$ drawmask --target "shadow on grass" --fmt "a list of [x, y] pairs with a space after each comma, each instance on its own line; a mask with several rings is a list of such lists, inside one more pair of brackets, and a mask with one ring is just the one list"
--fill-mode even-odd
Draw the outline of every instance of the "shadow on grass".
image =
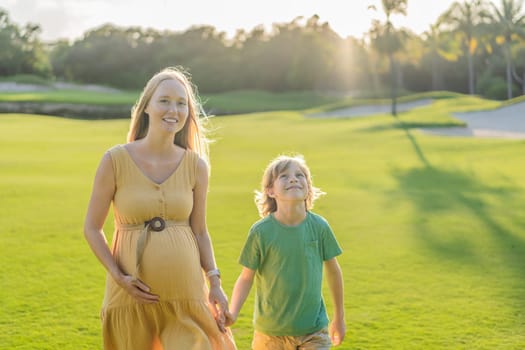
[[[524, 196], [511, 186], [505, 188], [491, 187], [478, 181], [471, 176], [457, 171], [446, 171], [429, 166], [425, 166], [404, 172], [394, 172], [394, 176], [400, 185], [400, 189], [414, 204], [422, 218], [432, 215], [439, 215], [440, 211], [449, 212], [455, 208], [462, 213], [467, 213], [485, 226], [491, 235], [492, 242], [505, 253], [504, 259], [520, 270], [521, 274], [525, 277], [525, 266], [516, 263], [525, 255], [525, 241], [516, 235], [493, 217], [490, 212], [491, 208], [481, 197], [489, 195], [499, 203], [508, 203], [513, 198]], [[456, 237], [451, 240], [440, 239], [441, 235], [436, 232], [429, 232], [429, 228], [423, 219], [417, 222], [419, 237], [425, 241], [426, 245], [445, 257], [461, 260], [473, 259], [478, 254], [471, 250], [468, 238]], [[519, 231], [523, 232], [525, 227], [516, 217], [509, 213], [506, 222], [515, 218], [520, 227]], [[422, 155], [421, 150], [416, 150], [418, 155]], [[428, 164], [423, 154], [423, 160]]]
[[[525, 266], [522, 259], [525, 254], [525, 240], [515, 232], [525, 232], [525, 222], [518, 212], [509, 209], [504, 218], [494, 216], [491, 212], [492, 204], [483, 199], [489, 197], [500, 206], [508, 205], [524, 195], [519, 187], [510, 182], [505, 186], [493, 186], [480, 181], [470, 174], [459, 171], [451, 171], [436, 168], [432, 166], [407, 126], [398, 120], [399, 126], [404, 129], [405, 133], [420, 161], [422, 166], [405, 171], [394, 171], [393, 175], [397, 180], [401, 191], [415, 206], [418, 218], [414, 223], [417, 229], [419, 239], [432, 251], [445, 259], [453, 260], [463, 264], [481, 265], [486, 263], [483, 255], [475, 250], [475, 234], [464, 235], [464, 230], [458, 230], [456, 235], [452, 232], [440, 232], [426, 224], [427, 218], [433, 215], [439, 215], [441, 211], [448, 214], [453, 210], [473, 218], [476, 224], [482, 224], [489, 235], [487, 242], [498, 255], [499, 260], [510, 270], [519, 277], [521, 281], [525, 281]], [[449, 230], [454, 230], [454, 224], [443, 225]]]

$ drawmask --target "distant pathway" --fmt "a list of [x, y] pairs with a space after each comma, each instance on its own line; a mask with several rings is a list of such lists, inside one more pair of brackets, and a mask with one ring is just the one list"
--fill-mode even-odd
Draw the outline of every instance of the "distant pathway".
[[[453, 117], [466, 123], [467, 127], [433, 128], [420, 128], [422, 132], [430, 134], [448, 136], [475, 137], [505, 138], [518, 139], [525, 139], [525, 102], [521, 102], [513, 105], [503, 107], [493, 110], [457, 113], [453, 113]], [[338, 118], [345, 117], [343, 118], [366, 116], [378, 114], [390, 113], [391, 105], [363, 105], [326, 112], [308, 115], [311, 117]], [[414, 108], [428, 105], [432, 103], [432, 99], [424, 99], [406, 103], [399, 103], [397, 110], [401, 112], [410, 110]]]
[[0, 92], [22, 92], [45, 91], [66, 89], [79, 90], [92, 91], [108, 93], [121, 91], [115, 88], [91, 84], [76, 84], [60, 82], [56, 82], [52, 84], [48, 85], [38, 85], [21, 83], [11, 82], [0, 82]]
[[499, 138], [525, 139], [525, 102], [515, 104], [499, 108], [494, 110], [456, 113], [453, 114], [454, 117], [466, 123], [467, 127], [445, 128], [429, 128], [421, 129], [423, 132], [437, 135], [456, 136], [494, 137]]
[[[327, 117], [331, 118], [350, 117], [358, 117], [378, 114], [391, 113], [391, 104], [385, 104], [383, 105], [364, 105], [345, 108], [336, 110], [313, 114], [307, 115], [310, 117]], [[397, 104], [396, 109], [398, 112], [402, 112], [410, 110], [414, 108], [428, 105], [432, 103], [432, 99], [422, 99], [416, 101], [400, 103]]]

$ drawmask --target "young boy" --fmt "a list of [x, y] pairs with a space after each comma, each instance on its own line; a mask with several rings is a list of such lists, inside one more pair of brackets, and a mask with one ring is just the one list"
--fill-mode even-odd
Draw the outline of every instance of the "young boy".
[[[251, 349], [257, 350], [268, 349], [274, 350], [297, 349], [329, 349], [332, 344], [337, 346], [343, 341], [345, 334], [342, 273], [335, 256], [341, 255], [341, 250], [327, 221], [322, 217], [311, 212], [314, 200], [324, 193], [313, 186], [309, 169], [301, 156], [280, 156], [271, 162], [265, 170], [262, 181], [262, 191], [256, 193], [256, 203], [262, 219], [255, 223], [251, 228], [239, 260], [243, 268], [233, 289], [228, 323], [235, 322], [239, 312], [249, 293], [255, 277], [256, 287], [254, 322], [255, 331]], [[334, 316], [329, 328], [327, 315], [322, 295], [323, 265], [325, 270], [334, 305]]]

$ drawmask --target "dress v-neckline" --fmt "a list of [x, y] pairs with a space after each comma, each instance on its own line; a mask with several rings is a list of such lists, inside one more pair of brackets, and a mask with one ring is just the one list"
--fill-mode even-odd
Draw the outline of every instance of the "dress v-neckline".
[[184, 153], [176, 168], [166, 177], [163, 181], [159, 182], [156, 181], [149, 176], [147, 174], [138, 164], [132, 156], [128, 149], [123, 145], [123, 148], [128, 157], [134, 166], [143, 177], [150, 182], [158, 186], [160, 186], [164, 184], [170, 180], [177, 172], [186, 158], [187, 152], [187, 150], [184, 150]]

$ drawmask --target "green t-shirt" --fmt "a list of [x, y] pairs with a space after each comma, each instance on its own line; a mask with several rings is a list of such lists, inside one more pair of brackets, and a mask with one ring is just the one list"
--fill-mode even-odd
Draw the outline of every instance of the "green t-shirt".
[[256, 330], [265, 334], [275, 336], [298, 336], [317, 332], [329, 323], [322, 294], [323, 262], [339, 255], [342, 251], [327, 221], [318, 215], [308, 211], [306, 218], [297, 226], [287, 226], [280, 223], [271, 214], [255, 223], [251, 228], [239, 260], [240, 264], [255, 271], [256, 294], [255, 298], [254, 325]]

